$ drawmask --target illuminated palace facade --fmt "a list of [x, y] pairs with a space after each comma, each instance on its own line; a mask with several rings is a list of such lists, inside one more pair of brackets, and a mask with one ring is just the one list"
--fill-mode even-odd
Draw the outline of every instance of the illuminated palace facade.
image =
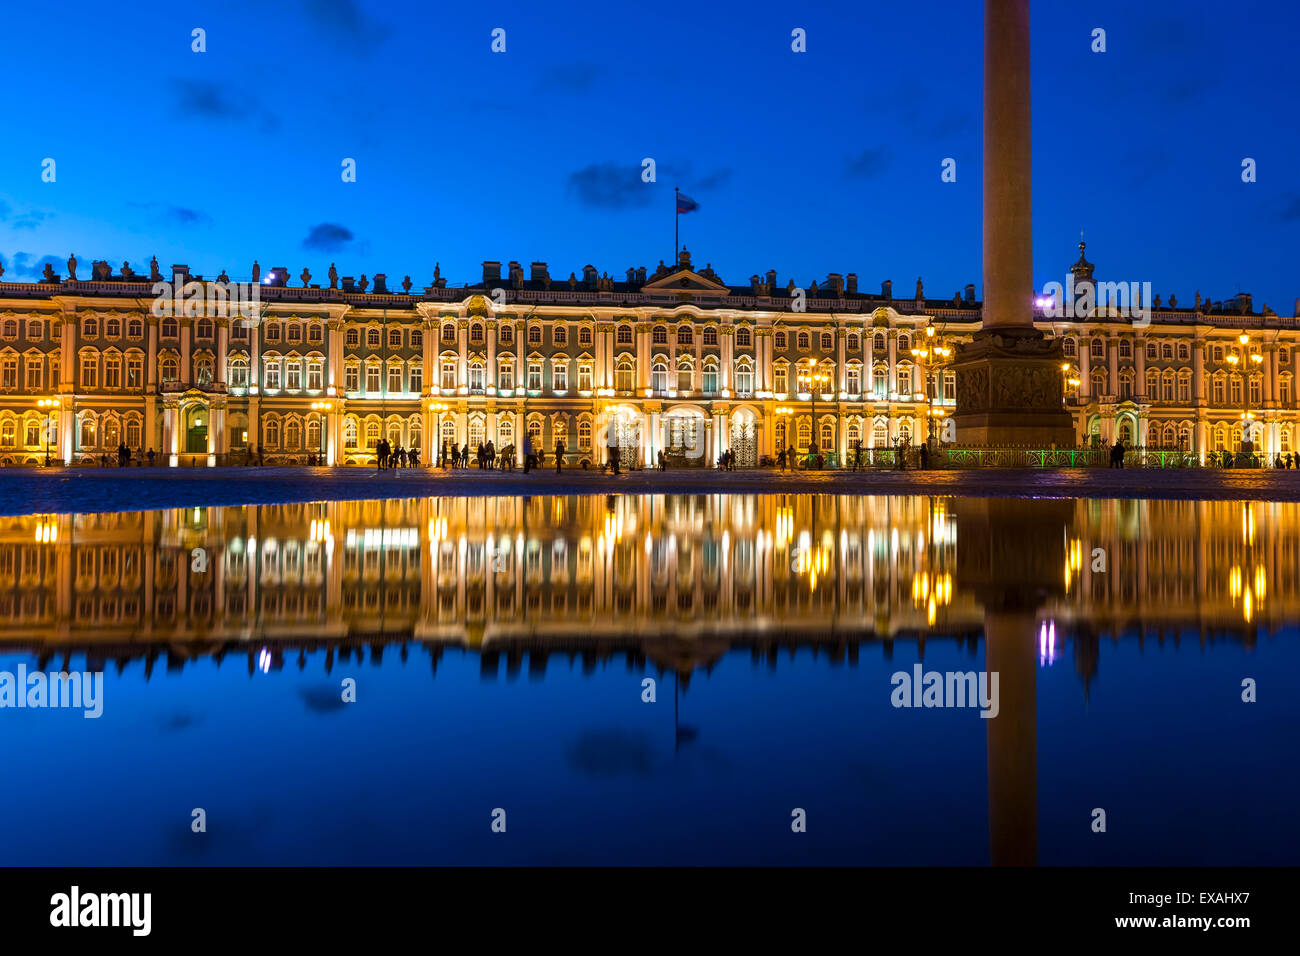
[[[255, 450], [266, 463], [372, 464], [378, 440], [419, 450], [430, 465], [439, 444], [512, 446], [521, 460], [524, 434], [549, 454], [563, 438], [570, 464], [604, 461], [606, 444], [616, 444], [626, 465], [653, 464], [662, 450], [671, 465], [704, 465], [728, 450], [745, 467], [788, 446], [819, 449], [841, 464], [858, 444], [868, 450], [957, 437], [940, 426], [957, 399], [951, 356], [981, 325], [974, 285], [946, 300], [926, 297], [919, 280], [910, 299], [883, 283], [879, 293], [861, 292], [854, 273], [800, 288], [771, 272], [731, 287], [683, 250], [675, 268], [631, 269], [618, 281], [591, 268], [553, 282], [545, 265], [484, 263], [481, 282], [453, 289], [439, 276], [420, 293], [390, 291], [382, 274], [370, 283], [332, 276], [329, 285], [289, 285], [287, 269], [269, 269], [247, 318], [222, 308], [209, 279], [172, 267], [196, 307], [158, 310], [157, 276], [114, 275], [100, 262], [91, 278], [0, 284], [0, 463], [90, 463], [126, 444], [136, 458], [153, 449], [161, 465], [241, 463]], [[1192, 308], [1154, 299], [1147, 326], [1102, 307], [1077, 320], [1038, 315], [1039, 328], [1064, 340], [1063, 401], [1073, 414], [1078, 442], [1124, 440], [1126, 444], [1205, 454], [1238, 445], [1244, 422], [1268, 454], [1296, 451], [1297, 412], [1293, 357], [1300, 339], [1296, 318], [1253, 311], [1249, 295], [1222, 302], [1200, 302]], [[1072, 269], [1079, 284], [1092, 282], [1092, 265], [1082, 257]]]

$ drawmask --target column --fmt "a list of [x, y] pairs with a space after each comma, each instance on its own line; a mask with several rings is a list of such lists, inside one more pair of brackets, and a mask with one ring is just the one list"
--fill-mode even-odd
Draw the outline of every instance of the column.
[[1146, 396], [1145, 361], [1145, 343], [1138, 337], [1134, 342], [1135, 354], [1135, 367], [1136, 377], [1134, 393], [1138, 402], [1143, 403], [1151, 400], [1152, 396]]
[[214, 382], [220, 386], [225, 386], [227, 379], [227, 358], [229, 334], [229, 319], [218, 319], [216, 326], [217, 339], [214, 374]]

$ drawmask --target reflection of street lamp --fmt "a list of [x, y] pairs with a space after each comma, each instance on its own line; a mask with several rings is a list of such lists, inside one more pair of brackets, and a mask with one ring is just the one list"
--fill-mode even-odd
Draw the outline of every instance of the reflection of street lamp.
[[1226, 355], [1226, 360], [1235, 368], [1241, 365], [1243, 391], [1242, 434], [1241, 452], [1246, 453], [1253, 452], [1253, 439], [1247, 437], [1251, 432], [1251, 423], [1255, 418], [1249, 407], [1249, 385], [1251, 365], [1257, 367], [1262, 364], [1263, 358], [1259, 353], [1249, 350], [1250, 336], [1243, 332], [1238, 338], [1239, 352]]
[[37, 405], [41, 408], [48, 409], [45, 443], [45, 467], [50, 466], [50, 442], [51, 434], [55, 426], [55, 417], [60, 406], [60, 399], [56, 398], [38, 400]]
[[326, 464], [326, 432], [328, 419], [326, 414], [332, 407], [331, 403], [326, 401], [312, 402], [311, 408], [316, 411], [321, 413], [321, 426], [320, 449], [321, 464]]
[[450, 408], [446, 403], [432, 403], [429, 407], [431, 411], [436, 412], [436, 430], [438, 454], [437, 462], [440, 467], [444, 467], [444, 452], [445, 444], [442, 435], [441, 425], [442, 423], [442, 414]]
[[810, 366], [808, 371], [797, 373], [799, 389], [810, 392], [812, 424], [809, 453], [816, 451], [818, 447], [818, 429], [815, 409], [815, 405], [818, 387], [824, 386], [830, 382], [831, 378], [829, 374], [820, 371], [814, 366]]

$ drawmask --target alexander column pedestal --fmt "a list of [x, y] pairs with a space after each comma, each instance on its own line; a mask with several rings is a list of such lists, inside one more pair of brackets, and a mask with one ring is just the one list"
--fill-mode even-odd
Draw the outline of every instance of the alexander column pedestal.
[[957, 379], [957, 406], [953, 417], [959, 442], [976, 445], [1021, 445], [1074, 447], [1076, 440], [1071, 415], [1064, 409], [1061, 365], [1064, 359], [1060, 343], [1045, 338], [1033, 325], [1032, 166], [1030, 131], [1030, 69], [1029, 0], [985, 0], [983, 155], [983, 272], [984, 282], [982, 328], [971, 343], [959, 349], [953, 366]]
[[953, 365], [957, 379], [957, 407], [953, 418], [960, 442], [981, 446], [1030, 445], [1043, 448], [1073, 448], [1077, 441], [1072, 416], [1063, 408], [1061, 363], [1065, 360], [1061, 344], [1032, 328], [1026, 331], [994, 328], [981, 331], [960, 351]]

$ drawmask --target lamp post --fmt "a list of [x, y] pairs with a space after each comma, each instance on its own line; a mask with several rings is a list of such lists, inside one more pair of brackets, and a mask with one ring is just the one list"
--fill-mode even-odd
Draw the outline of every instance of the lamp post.
[[47, 426], [45, 430], [45, 456], [44, 467], [50, 466], [50, 436], [55, 426], [56, 416], [61, 403], [60, 399], [56, 398], [38, 400], [37, 404], [39, 408], [47, 409]]
[[806, 390], [810, 393], [811, 403], [810, 413], [812, 418], [812, 424], [809, 450], [810, 454], [818, 449], [818, 429], [815, 408], [817, 389], [829, 383], [831, 379], [829, 374], [819, 371], [815, 365], [810, 365], [807, 371], [798, 373], [798, 383], [802, 391]]
[[436, 437], [438, 452], [437, 462], [439, 467], [445, 467], [444, 458], [444, 454], [445, 444], [443, 439], [441, 430], [442, 418], [443, 413], [450, 408], [446, 403], [439, 402], [430, 404], [429, 409], [436, 413]]
[[1241, 452], [1247, 454], [1253, 453], [1253, 439], [1249, 437], [1254, 416], [1249, 407], [1249, 383], [1252, 366], [1257, 367], [1262, 364], [1263, 358], [1260, 354], [1249, 349], [1250, 337], [1247, 333], [1242, 333], [1238, 338], [1239, 347], [1238, 352], [1226, 355], [1226, 359], [1235, 369], [1240, 365], [1242, 376], [1243, 398]]
[[[790, 444], [788, 431], [791, 423], [790, 416], [794, 415], [794, 409], [786, 406], [779, 406], [773, 412], [783, 420], [786, 424], [784, 429], [783, 442], [786, 447], [778, 448], [778, 454], [785, 453]], [[794, 462], [788, 462], [793, 471]]]
[[312, 402], [311, 408], [315, 411], [321, 413], [321, 426], [320, 449], [321, 465], [327, 464], [327, 445], [326, 432], [328, 424], [328, 419], [327, 414], [332, 407], [332, 403], [326, 401]]
[[[933, 421], [934, 417], [933, 398], [929, 384], [930, 373], [937, 366], [941, 366], [952, 353], [952, 349], [942, 343], [942, 339], [936, 337], [936, 328], [932, 325], [926, 325], [925, 347], [912, 348], [911, 352], [917, 363], [921, 368], [924, 393], [917, 393], [915, 397], [918, 401], [925, 399], [927, 424], [926, 439], [927, 445], [933, 447], [934, 434]], [[941, 380], [936, 379], [934, 391], [938, 391]]]

